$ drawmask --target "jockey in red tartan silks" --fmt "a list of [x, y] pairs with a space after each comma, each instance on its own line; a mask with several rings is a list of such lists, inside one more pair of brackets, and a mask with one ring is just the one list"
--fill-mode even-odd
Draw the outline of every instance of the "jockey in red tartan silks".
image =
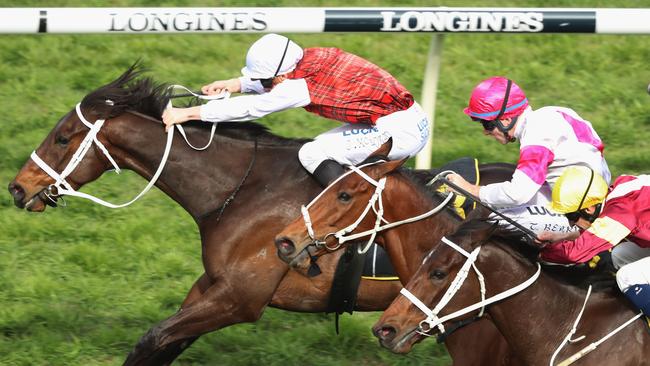
[[302, 48], [286, 37], [275, 34], [268, 34], [256, 41], [248, 51], [242, 77], [216, 81], [203, 87], [201, 92], [211, 95], [226, 91], [257, 94], [211, 101], [204, 105], [187, 108], [174, 108], [164, 112], [163, 120], [167, 126], [196, 119], [211, 122], [253, 120], [274, 112], [300, 107], [318, 115], [345, 123], [346, 124], [321, 134], [300, 149], [299, 158], [302, 164], [322, 185], [326, 185], [344, 172], [341, 164], [359, 164], [392, 136], [393, 146], [388, 158], [393, 160], [412, 157], [425, 146], [429, 132], [429, 122], [426, 115], [407, 90], [388, 72], [362, 58], [335, 48]]

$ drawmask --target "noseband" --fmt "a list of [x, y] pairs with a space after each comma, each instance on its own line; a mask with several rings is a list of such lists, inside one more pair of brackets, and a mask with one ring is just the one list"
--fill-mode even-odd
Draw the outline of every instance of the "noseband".
[[[467, 258], [467, 259], [459, 271], [447, 290], [438, 303], [433, 309], [429, 309], [424, 303], [404, 287], [399, 292], [409, 300], [424, 313], [427, 317], [420, 322], [416, 332], [425, 336], [432, 336], [428, 333], [436, 326], [441, 333], [445, 333], [445, 329], [443, 323], [447, 321], [479, 309], [479, 317], [483, 315], [486, 306], [522, 291], [534, 283], [541, 273], [541, 266], [537, 262], [537, 271], [533, 276], [524, 282], [508, 290], [486, 299], [484, 294], [486, 294], [484, 277], [478, 269], [475, 264], [481, 249], [480, 245], [470, 253], [469, 253], [456, 244], [444, 237], [440, 240], [454, 249]], [[467, 277], [470, 267], [474, 269], [480, 284], [481, 301], [452, 313], [442, 317], [437, 317], [441, 310], [450, 302], [462, 285]], [[434, 253], [434, 248], [425, 259], [423, 263]]]
[[80, 103], [78, 103], [75, 108], [78, 118], [89, 130], [63, 171], [59, 174], [39, 157], [35, 150], [31, 153], [31, 159], [56, 182], [49, 185], [44, 192], [47, 198], [54, 202], [56, 197], [63, 195], [82, 196], [88, 196], [75, 190], [65, 179], [75, 170], [94, 143], [114, 167], [116, 173], [120, 174], [121, 170], [104, 145], [98, 140], [97, 135], [103, 126], [105, 121], [104, 119], [98, 119], [94, 124], [89, 122], [83, 115], [80, 108]]
[[[387, 177], [383, 177], [378, 181], [372, 178], [362, 171], [361, 168], [376, 164], [382, 162], [380, 161], [357, 167], [353, 166], [349, 166], [350, 170], [338, 178], [327, 187], [315, 198], [307, 206], [301, 206], [301, 211], [309, 237], [313, 240], [307, 247], [314, 246], [318, 249], [323, 248], [329, 251], [335, 251], [346, 242], [370, 235], [369, 239], [365, 246], [358, 248], [358, 253], [363, 254], [367, 252], [372, 245], [377, 233], [400, 225], [413, 222], [418, 221], [433, 215], [442, 210], [453, 197], [450, 193], [443, 201], [443, 202], [431, 210], [417, 216], [391, 223], [383, 218], [384, 211], [382, 193], [385, 187]], [[357, 174], [376, 187], [374, 192], [360, 216], [350, 225], [336, 232], [328, 233], [320, 239], [316, 237], [309, 212], [309, 208], [330, 188], [341, 179], [353, 173]], [[370, 211], [371, 208], [376, 216], [375, 224], [373, 229], [350, 235], [347, 235], [357, 228]], [[328, 246], [326, 240], [331, 236], [337, 239], [337, 244], [333, 246]], [[429, 184], [432, 184], [445, 175], [449, 173], [448, 170], [437, 175]]]
[[[94, 143], [102, 152], [113, 166], [118, 175], [121, 170], [106, 148], [98, 139], [97, 135], [105, 123], [105, 119], [98, 119], [94, 124], [89, 122], [83, 115], [81, 111], [81, 103], [78, 103], [75, 108], [78, 118], [85, 126], [89, 128], [89, 131], [68, 163], [61, 173], [59, 174], [39, 157], [35, 150], [31, 153], [31, 159], [47, 174], [56, 181], [47, 187], [44, 191], [45, 196], [55, 204], [55, 199], [63, 195], [75, 196], [87, 199], [110, 208], [121, 208], [129, 205], [136, 201], [151, 189], [159, 177], [163, 170], [172, 147], [174, 129], [170, 128], [167, 133], [167, 139], [165, 149], [159, 165], [156, 171], [144, 189], [130, 201], [122, 204], [117, 205], [85, 193], [77, 191], [65, 180], [76, 168], [85, 156]], [[169, 89], [175, 89], [180, 88], [188, 91], [197, 98], [211, 100], [225, 98], [231, 96], [229, 92], [209, 96], [197, 94], [182, 86], [178, 85], [172, 85]], [[206, 146], [199, 148], [192, 145], [188, 140], [184, 130], [178, 123], [176, 127], [189, 146], [196, 150], [204, 150], [211, 144], [217, 124], [213, 122], [210, 138]], [[172, 108], [171, 99], [167, 107]], [[107, 104], [112, 105], [112, 101], [106, 100]]]

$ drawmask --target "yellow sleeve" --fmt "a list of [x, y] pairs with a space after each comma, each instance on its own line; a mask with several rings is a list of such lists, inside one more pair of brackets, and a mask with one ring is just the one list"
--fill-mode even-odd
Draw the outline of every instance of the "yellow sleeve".
[[607, 241], [613, 245], [620, 243], [623, 239], [629, 235], [631, 231], [625, 226], [619, 222], [607, 216], [603, 216], [596, 219], [587, 230], [589, 232], [598, 237]]

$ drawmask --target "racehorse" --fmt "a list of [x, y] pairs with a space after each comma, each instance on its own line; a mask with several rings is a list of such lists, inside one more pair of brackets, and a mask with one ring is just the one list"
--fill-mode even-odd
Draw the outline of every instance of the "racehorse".
[[[331, 234], [349, 226], [360, 219], [364, 212], [372, 212], [367, 209], [370, 199], [376, 194], [377, 188], [371, 181], [378, 183], [382, 178], [386, 178], [381, 195], [384, 201], [378, 205], [383, 208], [383, 219], [390, 223], [420, 215], [441, 205], [443, 197], [424, 188], [410, 170], [399, 169], [403, 161], [394, 161], [364, 167], [360, 170], [368, 177], [352, 172], [332, 184], [314, 201], [305, 209], [310, 215], [298, 218], [276, 236], [276, 244], [280, 258], [301, 272], [305, 271], [314, 256], [327, 257], [324, 253], [338, 248], [337, 239]], [[463, 221], [454, 211], [446, 205], [445, 209], [421, 220], [390, 228], [380, 232], [377, 241], [384, 246], [401, 281], [406, 284], [420, 266], [422, 259], [439, 240], [442, 236], [455, 231]], [[494, 327], [489, 320], [481, 319], [445, 336], [447, 347], [458, 331], [467, 336], [478, 338], [490, 357], [480, 356], [485, 365], [508, 364], [519, 364], [518, 360], [509, 354], [508, 346], [502, 339], [498, 332], [485, 330]], [[359, 224], [350, 234], [371, 230], [377, 220], [375, 215], [370, 214], [361, 220]], [[501, 168], [504, 172], [496, 177], [480, 176], [487, 182], [501, 181], [512, 175], [513, 167], [504, 164]], [[475, 355], [481, 352], [474, 347], [471, 352], [464, 350], [459, 354], [450, 353], [455, 362], [462, 362], [453, 357], [471, 353]], [[318, 249], [309, 252], [316, 241], [321, 241], [321, 245], [317, 245]], [[312, 234], [306, 226], [305, 221], [311, 221]], [[488, 335], [477, 335], [485, 331]]]
[[[564, 269], [557, 273], [539, 270], [535, 259], [537, 252], [527, 248], [519, 241], [494, 235], [494, 225], [481, 220], [473, 220], [465, 223], [453, 234], [434, 247], [404, 289], [430, 309], [440, 301], [434, 317], [429, 318], [405, 296], [398, 296], [373, 327], [373, 331], [383, 346], [395, 352], [406, 353], [425, 336], [438, 331], [437, 323], [449, 324], [443, 317], [476, 303], [481, 299], [478, 272], [482, 273], [488, 298], [518, 286], [520, 291], [487, 306], [486, 310], [513, 350], [526, 365], [547, 365], [564, 360], [605, 336], [620, 325], [633, 318], [637, 312], [612, 286], [594, 293], [586, 300], [588, 284], [593, 278], [589, 269]], [[646, 365], [650, 356], [650, 335], [644, 320], [635, 320], [619, 333], [600, 344], [596, 350], [586, 354], [580, 361], [588, 365]], [[467, 274], [461, 268], [477, 250], [475, 265], [477, 276], [468, 264], [464, 265], [469, 272], [464, 282], [455, 283], [456, 293], [446, 293], [459, 272]], [[586, 301], [586, 305], [572, 342], [563, 340], [573, 327]], [[475, 310], [460, 317], [471, 317], [477, 315]], [[529, 288], [520, 285], [529, 282]], [[461, 250], [453, 249], [454, 243]], [[442, 302], [444, 296], [450, 302]], [[585, 335], [582, 341], [577, 335]], [[611, 282], [614, 278], [608, 273]]]
[[[308, 279], [292, 271], [274, 255], [273, 237], [299, 213], [299, 205], [310, 200], [322, 189], [301, 166], [296, 154], [305, 140], [283, 138], [272, 134], [257, 123], [219, 123], [212, 145], [200, 153], [191, 149], [175, 133], [167, 164], [155, 185], [181, 205], [196, 222], [201, 235], [204, 272], [193, 284], [177, 312], [154, 326], [143, 335], [126, 360], [127, 365], [168, 365], [201, 335], [233, 324], [258, 321], [267, 305], [291, 311], [321, 312], [326, 310], [333, 276], [339, 253], [319, 260], [322, 275]], [[117, 79], [85, 96], [79, 106], [79, 112], [73, 109], [60, 120], [36, 150], [36, 154], [58, 174], [64, 169], [90, 129], [82, 121], [106, 120], [96, 137], [119, 167], [132, 170], [150, 181], [163, 154], [166, 139], [160, 117], [170, 97], [165, 85], [154, 83], [151, 79], [139, 77], [140, 69], [134, 65]], [[9, 185], [16, 207], [38, 212], [45, 210], [46, 205], [56, 205], [57, 192], [49, 187], [55, 180], [30, 158]], [[356, 310], [369, 311], [384, 310], [399, 292], [401, 285], [396, 281], [376, 281], [362, 280], [356, 304]], [[98, 178], [113, 165], [97, 143], [93, 144], [66, 180], [75, 190]], [[193, 121], [186, 129], [190, 141], [207, 142], [210, 125]], [[461, 352], [465, 345], [480, 347], [480, 343], [460, 336], [450, 338], [447, 348]], [[468, 352], [465, 365], [477, 364]]]

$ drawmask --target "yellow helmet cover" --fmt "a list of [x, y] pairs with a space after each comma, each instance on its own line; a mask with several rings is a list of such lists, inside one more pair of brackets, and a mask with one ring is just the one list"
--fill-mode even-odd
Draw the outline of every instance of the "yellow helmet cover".
[[565, 214], [577, 211], [603, 202], [608, 192], [608, 186], [604, 179], [590, 168], [582, 166], [573, 166], [566, 169], [555, 184], [552, 193], [551, 209], [559, 213]]

